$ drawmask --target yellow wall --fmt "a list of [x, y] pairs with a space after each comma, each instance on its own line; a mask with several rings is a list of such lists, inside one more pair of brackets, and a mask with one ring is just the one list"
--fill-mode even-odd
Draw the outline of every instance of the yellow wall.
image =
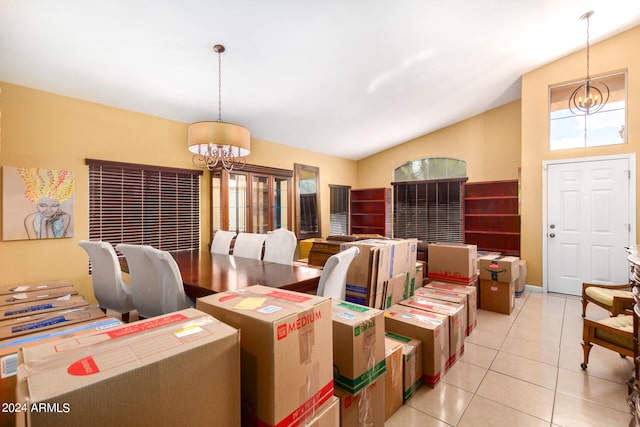
[[[75, 232], [73, 238], [32, 241], [0, 241], [0, 285], [51, 279], [65, 279], [75, 283], [80, 293], [92, 299], [90, 277], [87, 272], [87, 255], [77, 244], [79, 240], [88, 238], [88, 171], [84, 161], [89, 158], [193, 169], [190, 154], [187, 150], [187, 124], [163, 119], [0, 82], [0, 105], [1, 119], [0, 166], [20, 166], [72, 170], [76, 176], [76, 189], [74, 199], [74, 222]], [[252, 154], [246, 159], [250, 163], [293, 170], [294, 161], [320, 167], [323, 236], [329, 234], [329, 184], [356, 185], [356, 162], [289, 147], [274, 143], [252, 139]], [[209, 201], [210, 183], [206, 172], [201, 181], [201, 244], [204, 248], [209, 242], [210, 228]]]
[[480, 181], [514, 179], [518, 178], [518, 169], [520, 165], [520, 121], [521, 117], [520, 100], [517, 100], [450, 126], [365, 158], [358, 162], [358, 188], [390, 187], [393, 178], [394, 169], [408, 161], [429, 157], [448, 157], [466, 161], [468, 181]]
[[606, 74], [615, 71], [628, 70], [627, 95], [628, 144], [613, 146], [566, 150], [550, 152], [548, 148], [548, 86], [584, 78], [586, 52], [582, 50], [524, 75], [522, 79], [522, 196], [521, 200], [522, 216], [522, 226], [521, 254], [528, 264], [528, 283], [543, 286], [542, 257], [542, 223], [543, 219], [542, 202], [543, 193], [542, 182], [543, 177], [542, 162], [548, 160], [611, 155], [637, 152], [640, 145], [638, 129], [640, 125], [640, 96], [640, 57], [637, 53], [640, 45], [640, 26], [590, 47], [590, 75]]

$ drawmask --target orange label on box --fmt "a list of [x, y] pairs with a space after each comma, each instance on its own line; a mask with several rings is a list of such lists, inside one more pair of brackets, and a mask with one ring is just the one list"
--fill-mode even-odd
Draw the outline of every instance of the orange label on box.
[[116, 338], [134, 334], [144, 331], [161, 327], [187, 319], [187, 317], [181, 314], [174, 314], [172, 315], [157, 318], [147, 321], [139, 322], [135, 324], [115, 330], [104, 332], [111, 338]]
[[297, 303], [305, 302], [311, 299], [311, 297], [306, 296], [303, 294], [299, 294], [289, 293], [277, 291], [274, 291], [267, 294], [267, 296], [279, 299]]

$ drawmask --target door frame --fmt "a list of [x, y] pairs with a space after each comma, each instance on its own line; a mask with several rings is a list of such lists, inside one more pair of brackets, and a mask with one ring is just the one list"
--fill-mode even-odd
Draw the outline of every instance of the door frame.
[[548, 222], [548, 165], [577, 163], [623, 159], [627, 159], [629, 163], [629, 207], [630, 229], [630, 238], [632, 243], [636, 242], [636, 153], [623, 153], [615, 155], [572, 158], [552, 160], [546, 160], [542, 162], [542, 227], [540, 236], [542, 240], [542, 292], [548, 293], [548, 266], [547, 262], [548, 256], [547, 238]]

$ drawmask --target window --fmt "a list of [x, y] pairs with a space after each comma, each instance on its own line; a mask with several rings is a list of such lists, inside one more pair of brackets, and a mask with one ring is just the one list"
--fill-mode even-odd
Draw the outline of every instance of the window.
[[199, 249], [200, 233], [199, 203], [200, 195], [200, 177], [202, 171], [178, 169], [86, 159], [89, 169], [89, 239], [105, 241], [115, 245], [119, 243], [140, 244], [150, 245], [162, 250]]
[[462, 179], [392, 183], [394, 194], [394, 237], [401, 238], [414, 238], [426, 242], [445, 242], [462, 243], [462, 184], [466, 179]]
[[330, 185], [330, 235], [344, 235], [349, 234], [349, 200], [350, 186]]
[[394, 199], [393, 217], [394, 227], [394, 238], [414, 238], [426, 242], [450, 242], [459, 243], [463, 242], [462, 225], [462, 184], [467, 180], [466, 173], [466, 162], [461, 160], [446, 158], [425, 158], [409, 162], [395, 169], [394, 174], [396, 182], [392, 183]]
[[597, 78], [592, 78], [593, 86], [606, 85], [609, 91], [608, 101], [600, 111], [587, 115], [578, 111], [572, 112], [569, 108], [569, 100], [572, 94], [583, 82], [576, 82], [569, 84], [551, 87], [549, 91], [549, 114], [550, 150], [555, 150], [590, 147], [622, 144], [626, 143], [626, 73], [619, 73]]
[[271, 168], [247, 164], [241, 171], [230, 171], [219, 169], [212, 172], [212, 232], [219, 230], [262, 233], [279, 228], [291, 229], [291, 183], [293, 172], [289, 170]]

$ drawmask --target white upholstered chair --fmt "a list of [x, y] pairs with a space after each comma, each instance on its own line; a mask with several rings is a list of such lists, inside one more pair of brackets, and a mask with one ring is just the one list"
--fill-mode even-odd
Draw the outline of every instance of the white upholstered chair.
[[291, 264], [297, 243], [296, 234], [284, 228], [280, 228], [267, 233], [263, 260], [269, 262], [284, 264]]
[[359, 249], [354, 246], [329, 257], [324, 266], [319, 282], [316, 295], [328, 297], [339, 300], [345, 300], [346, 286], [346, 278], [348, 269], [352, 261], [359, 254]]
[[211, 253], [224, 254], [230, 254], [230, 246], [233, 239], [237, 234], [234, 232], [222, 230], [219, 230], [215, 232], [213, 240], [211, 247]]
[[263, 246], [266, 239], [266, 234], [254, 233], [246, 233], [242, 232], [237, 235], [234, 246], [233, 255], [241, 257], [257, 259], [262, 259]]
[[157, 315], [170, 313], [187, 308], [195, 307], [195, 302], [185, 294], [182, 277], [176, 262], [169, 252], [148, 246], [143, 249], [154, 265], [159, 277], [159, 285], [161, 297], [161, 304]]
[[80, 240], [78, 243], [88, 254], [91, 264], [91, 273], [93, 288], [93, 292], [100, 308], [104, 311], [111, 310], [120, 314], [124, 322], [129, 322], [129, 312], [135, 309], [132, 299], [129, 286], [124, 283], [120, 266], [115, 251], [109, 242]]
[[147, 245], [119, 244], [115, 248], [125, 255], [129, 271], [131, 292], [134, 305], [140, 318], [149, 318], [161, 314], [162, 298], [160, 290], [160, 280], [159, 275], [154, 265], [144, 249], [152, 247]]

